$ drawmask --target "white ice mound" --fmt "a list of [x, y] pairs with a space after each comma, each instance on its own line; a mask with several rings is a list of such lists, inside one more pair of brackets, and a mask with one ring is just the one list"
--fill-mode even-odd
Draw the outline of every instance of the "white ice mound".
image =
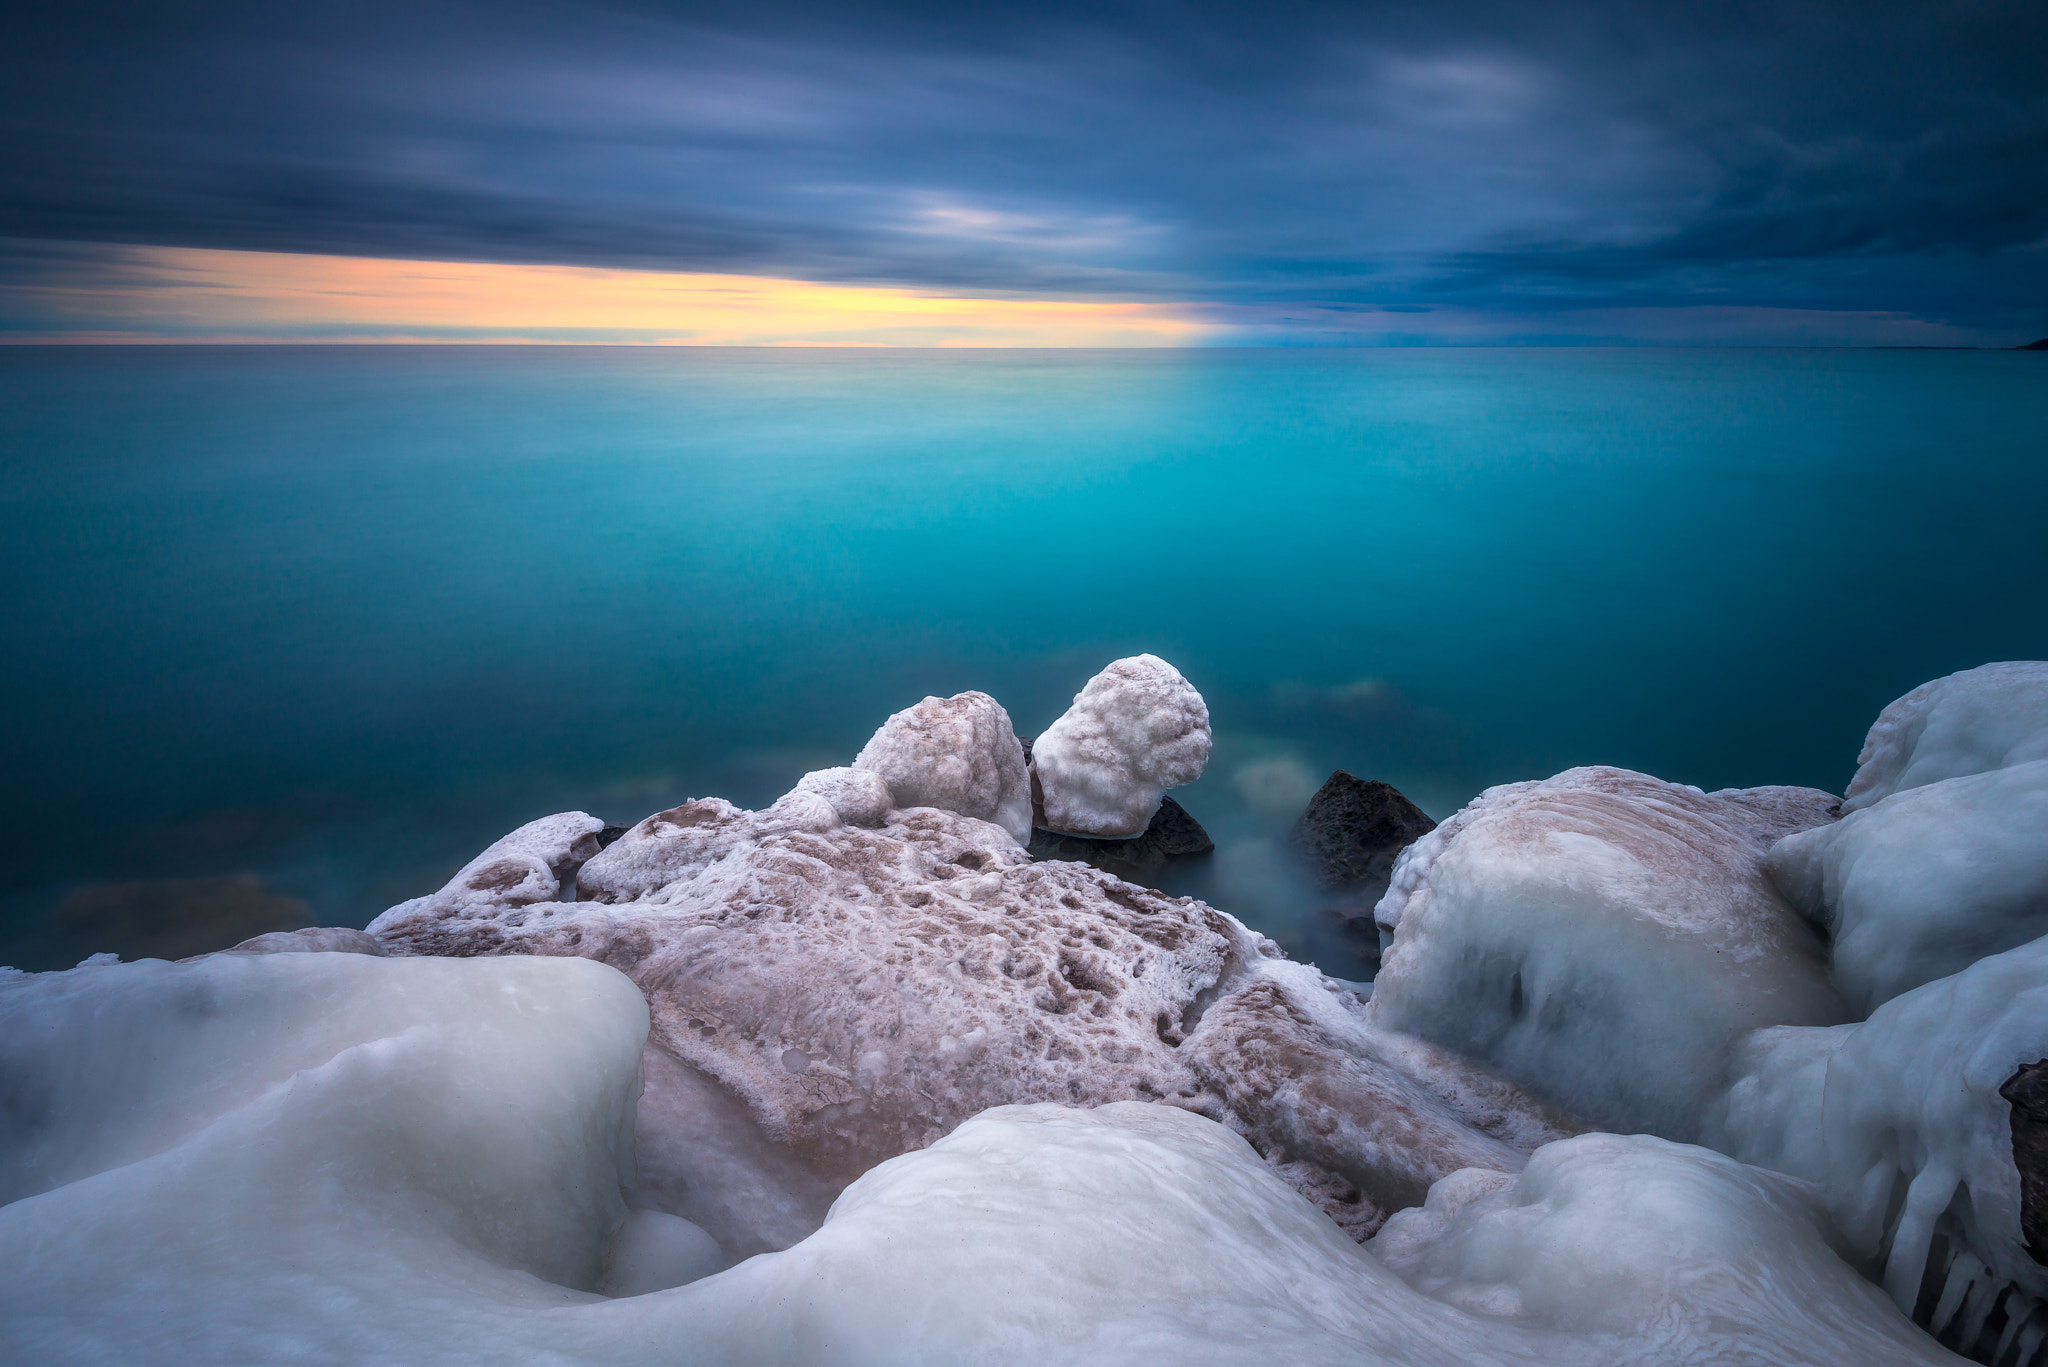
[[898, 808], [931, 807], [994, 823], [1009, 832], [1020, 845], [1030, 843], [1031, 797], [1023, 750], [1006, 711], [988, 694], [970, 690], [947, 698], [927, 697], [915, 706], [890, 716], [853, 761], [853, 768], [873, 772], [884, 778]]
[[[2007, 1348], [2032, 1318], [2032, 1347], [2004, 1361], [2024, 1361], [2048, 1336], [2048, 1270], [2028, 1250], [2022, 1217], [2031, 1200], [2036, 1226], [2048, 1225], [2048, 1184], [2029, 1194], [2019, 1166], [2021, 1116], [2000, 1091], [2024, 1069], [2048, 1057], [2048, 938], [1996, 956], [1885, 1002], [1865, 1022], [1826, 1030], [1777, 1029], [1759, 1032], [1743, 1048], [1743, 1075], [1729, 1093], [1724, 1146], [1745, 1159], [1764, 1161], [1819, 1184], [1855, 1259], [1879, 1270], [1896, 1303], [1967, 1351], [1989, 1324], [1994, 1349], [2003, 1329]], [[2032, 1182], [2048, 1183], [2048, 1148], [2031, 1156]]]
[[[1575, 1348], [1608, 1336], [1619, 1361], [1791, 1363], [1956, 1361], [1914, 1330], [1833, 1250], [1836, 1236], [1810, 1186], [1703, 1149], [1641, 1135], [1592, 1134], [1539, 1149], [1519, 1176], [1463, 1172], [1436, 1184], [1426, 1205], [1397, 1214], [1369, 1247], [1415, 1287], [1471, 1313], [1572, 1336]], [[1481, 1349], [1471, 1361], [1494, 1361]]]
[[382, 919], [431, 908], [441, 913], [488, 916], [498, 911], [558, 899], [580, 865], [598, 852], [604, 822], [581, 811], [548, 816], [522, 826], [494, 843], [460, 870], [441, 890], [390, 909], [367, 929], [374, 936]]
[[1514, 1169], [1536, 1145], [1582, 1128], [1498, 1077], [1432, 1046], [1369, 1026], [1361, 1001], [1206, 904], [1146, 890], [1079, 863], [1031, 860], [1000, 827], [932, 807], [894, 809], [876, 826], [844, 822], [822, 796], [840, 780], [811, 776], [764, 813], [705, 799], [644, 819], [582, 868], [577, 881], [588, 902], [525, 905], [485, 919], [437, 906], [397, 909], [375, 924], [391, 953], [583, 955], [620, 967], [645, 991], [655, 1016], [641, 1112], [640, 1174], [669, 1209], [709, 1228], [735, 1257], [789, 1245], [813, 1229], [844, 1184], [886, 1158], [929, 1144], [987, 1106], [1054, 1099], [1079, 1104], [1158, 1099], [1210, 1115], [1251, 1137], [1285, 1177], [1361, 1238], [1445, 1173], [1469, 1166]]
[[1987, 664], [1926, 683], [1886, 707], [1868, 734], [1859, 757], [1859, 768], [1842, 802], [1845, 813], [1866, 808], [1895, 793], [1931, 783], [2048, 758], [2048, 662], [2018, 661]]
[[1068, 710], [1034, 741], [1033, 765], [1042, 795], [1043, 823], [1051, 831], [1097, 838], [1127, 838], [1143, 834], [1165, 790], [1197, 781], [1206, 768], [1211, 746], [1208, 710], [1201, 696], [1173, 666], [1151, 654], [1116, 660], [1087, 683]]
[[1780, 836], [1827, 821], [1833, 798], [1810, 789], [1770, 788], [1705, 793], [1624, 770], [1596, 767], [1492, 789], [1402, 855], [1377, 917], [1394, 928], [1370, 1008], [1379, 1025], [1427, 1039], [1481, 1061], [1605, 1128], [1695, 1140], [1704, 1109], [1722, 1084], [1730, 1048], [1745, 1032], [1770, 1024], [1822, 1025], [1846, 1018], [1846, 1009], [1828, 978], [1818, 935], [1779, 896], [1762, 873], [1762, 855]]
[[1834, 980], [1860, 1015], [1914, 988], [2048, 933], [2048, 759], [1907, 787], [1830, 825], [1789, 836], [1771, 850], [1766, 868], [1791, 903], [1831, 931]]
[[[632, 1158], [622, 1139], [646, 1017], [637, 992], [610, 970], [571, 959], [411, 960], [290, 953], [91, 969], [0, 984], [9, 1055], [12, 1115], [69, 1135], [117, 1129], [124, 1145], [47, 1170], [0, 1214], [0, 1360], [41, 1364], [271, 1363], [548, 1363], [613, 1367], [699, 1362], [745, 1367], [1097, 1364], [1453, 1364], [1904, 1363], [1937, 1361], [1933, 1346], [1821, 1248], [1797, 1203], [1683, 1150], [1586, 1146], [1542, 1162], [1546, 1186], [1511, 1212], [1510, 1250], [1540, 1250], [1538, 1268], [1493, 1267], [1464, 1227], [1448, 1282], [1422, 1240], [1403, 1252], [1431, 1270], [1425, 1295], [1346, 1239], [1236, 1137], [1199, 1117], [1158, 1105], [1006, 1108], [977, 1117], [926, 1150], [885, 1163], [845, 1191], [822, 1229], [795, 1247], [707, 1276], [716, 1259], [681, 1221], [624, 1208]], [[1521, 1300], [1472, 1313], [1464, 1287], [1513, 1280]], [[69, 1088], [109, 1061], [145, 1088]], [[58, 1146], [9, 1134], [8, 1171]]]

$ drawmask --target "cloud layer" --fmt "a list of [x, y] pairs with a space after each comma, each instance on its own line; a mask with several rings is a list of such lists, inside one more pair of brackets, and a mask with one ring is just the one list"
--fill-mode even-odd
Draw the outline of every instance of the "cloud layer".
[[[1205, 309], [1218, 334], [1256, 340], [1609, 338], [1719, 319], [1720, 338], [1839, 332], [1881, 340], [2025, 340], [2048, 331], [2048, 16], [2039, 4], [1493, 4], [951, 6], [367, 3], [29, 6], [0, 37], [0, 236], [43, 243], [103, 243], [737, 274], [999, 297], [1156, 301]], [[0, 271], [19, 291], [89, 258], [79, 248], [16, 247]], [[5, 326], [47, 327], [17, 309]]]

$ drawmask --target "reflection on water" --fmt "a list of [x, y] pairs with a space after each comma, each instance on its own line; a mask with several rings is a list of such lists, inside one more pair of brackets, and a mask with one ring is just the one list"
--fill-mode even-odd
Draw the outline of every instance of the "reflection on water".
[[[1033, 734], [1110, 658], [1150, 650], [1174, 662], [1208, 697], [1219, 741], [1209, 776], [1177, 795], [1217, 839], [1216, 855], [1171, 877], [1320, 959], [1349, 953], [1289, 864], [1283, 838], [1301, 799], [1335, 767], [1394, 783], [1439, 819], [1484, 785], [1605, 761], [1704, 786], [1846, 782], [1863, 729], [1883, 703], [1924, 679], [1990, 659], [2048, 656], [2044, 368], [2036, 355], [1921, 352], [779, 353], [632, 349], [0, 348], [0, 545], [5, 816], [31, 853], [0, 903], [0, 958], [43, 966], [113, 945], [69, 930], [82, 888], [258, 877], [244, 903], [299, 901], [313, 921], [361, 924], [384, 906], [430, 888], [512, 824], [570, 806], [622, 821], [703, 793], [760, 806], [809, 768], [846, 761], [884, 717], [928, 693], [988, 690]], [[159, 893], [163, 921], [190, 920], [191, 890]]]

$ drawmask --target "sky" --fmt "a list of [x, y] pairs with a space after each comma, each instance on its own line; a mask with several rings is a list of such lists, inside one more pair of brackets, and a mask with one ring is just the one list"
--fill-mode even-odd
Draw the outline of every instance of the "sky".
[[134, 5], [16, 0], [0, 14], [0, 340], [400, 340], [922, 345], [1359, 345], [1571, 343], [2012, 345], [2048, 335], [2048, 9], [2037, 0], [1816, 3], [1435, 0], [1333, 4], [464, 4], [435, 0]]

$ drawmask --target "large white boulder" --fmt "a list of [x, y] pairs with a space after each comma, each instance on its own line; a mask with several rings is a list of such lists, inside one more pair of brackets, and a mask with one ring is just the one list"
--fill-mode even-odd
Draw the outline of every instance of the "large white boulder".
[[1959, 972], [1978, 960], [2048, 935], [2048, 758], [1905, 788], [1830, 825], [1787, 837], [1771, 850], [1765, 867], [1793, 905], [1831, 931], [1833, 978], [1859, 1015], [1913, 988]]
[[1023, 749], [1006, 711], [988, 694], [970, 690], [948, 698], [928, 697], [909, 709], [891, 715], [854, 759], [852, 768], [878, 773], [888, 785], [896, 808], [932, 807], [1002, 826], [1021, 845], [1030, 843], [1031, 797]]
[[1207, 707], [1201, 696], [1173, 666], [1151, 654], [1115, 660], [1087, 683], [1068, 710], [1035, 740], [1032, 761], [1039, 785], [1044, 827], [1055, 832], [1101, 839], [1131, 838], [1143, 834], [1165, 790], [1197, 781], [1206, 768], [1212, 742]]
[[1847, 1010], [1828, 977], [1821, 940], [1764, 878], [1762, 859], [1769, 846], [1786, 833], [1829, 821], [1833, 798], [1811, 789], [1769, 788], [1708, 793], [1619, 769], [1595, 767], [1493, 789], [1403, 853], [1376, 916], [1392, 932], [1370, 1009], [1380, 1025], [1428, 1039], [1489, 1065], [1603, 1128], [1694, 1140], [1707, 1106], [1723, 1084], [1730, 1049], [1746, 1032], [1770, 1024], [1821, 1025], [1846, 1019]]
[[1842, 803], [1845, 813], [1866, 808], [1893, 794], [1940, 780], [1985, 772], [2048, 757], [2048, 661], [2014, 661], [1988, 664], [1925, 683], [1887, 706], [1869, 731], [1859, 757], [1859, 766]]

